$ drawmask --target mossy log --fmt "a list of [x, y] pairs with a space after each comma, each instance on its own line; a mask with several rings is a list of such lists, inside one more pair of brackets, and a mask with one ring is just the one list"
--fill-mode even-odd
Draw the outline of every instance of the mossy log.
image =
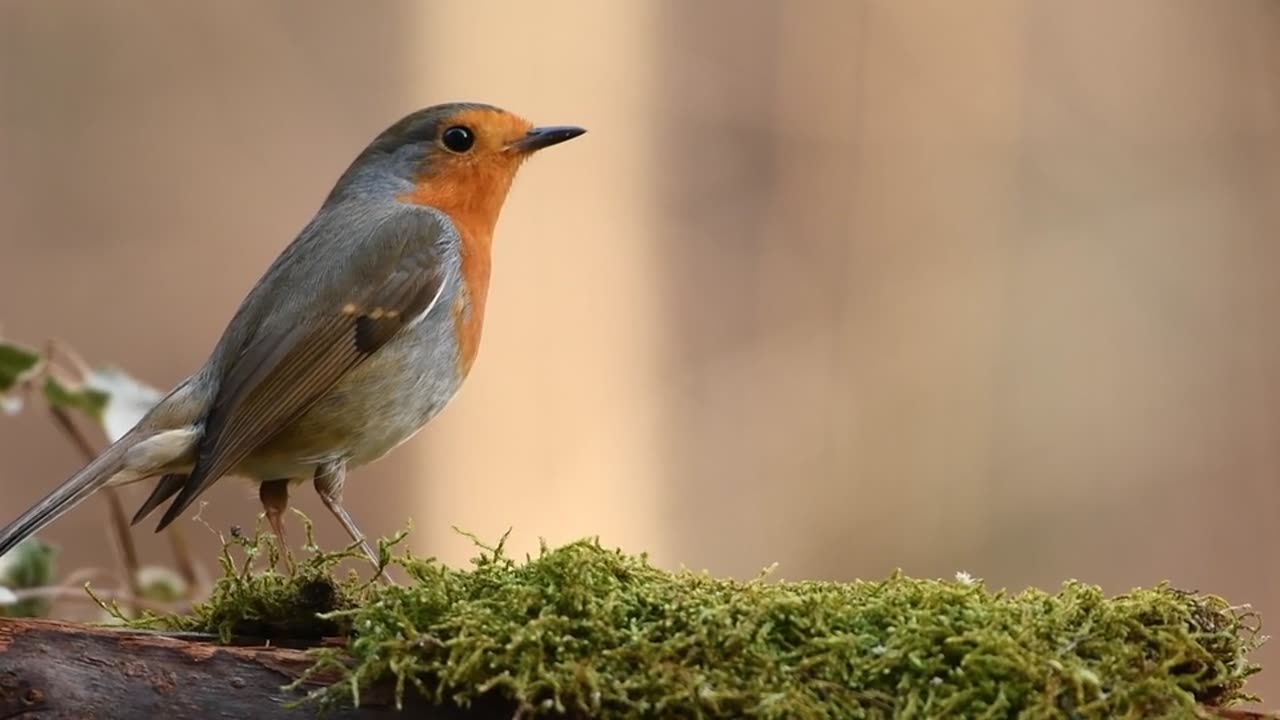
[[[321, 716], [318, 706], [296, 704], [307, 691], [284, 689], [314, 663], [301, 648], [261, 645], [223, 645], [197, 634], [171, 634], [80, 625], [56, 621], [27, 619], [0, 619], [0, 719], [21, 717], [48, 720], [99, 718], [163, 718], [170, 720], [219, 718], [294, 719]], [[374, 687], [361, 694], [361, 707], [329, 707], [322, 716], [336, 720], [397, 717], [424, 718], [428, 720], [509, 719], [516, 713], [513, 705], [503, 702], [481, 703], [467, 710], [434, 706], [406, 692], [402, 712], [395, 709], [392, 688], [384, 688]], [[309, 680], [313, 687], [325, 683], [326, 677]]]
[[[306, 690], [284, 690], [313, 663], [302, 648], [273, 645], [225, 645], [196, 633], [165, 633], [80, 625], [50, 620], [0, 619], [0, 720], [19, 717], [46, 720], [68, 719], [161, 717], [172, 720], [218, 717], [270, 720], [321, 716], [319, 708], [298, 704]], [[327, 708], [322, 717], [342, 720], [399, 716], [440, 720], [510, 718], [518, 714], [514, 705], [501, 701], [479, 703], [468, 709], [434, 706], [407, 692], [402, 710], [395, 710], [392, 687], [373, 687], [361, 694], [361, 707]], [[1243, 710], [1205, 708], [1207, 716], [1243, 720], [1270, 716]], [[327, 678], [317, 677], [307, 681], [314, 687], [322, 685]]]
[[952, 580], [915, 579], [897, 573], [882, 581], [816, 582], [717, 579], [705, 573], [670, 572], [651, 566], [646, 559], [582, 540], [518, 561], [486, 546], [467, 571], [407, 555], [393, 562], [408, 575], [406, 583], [383, 584], [357, 574], [335, 577], [335, 564], [358, 550], [325, 554], [308, 542], [310, 557], [280, 573], [269, 542], [237, 536], [242, 562], [223, 549], [224, 576], [188, 614], [129, 618], [104, 605], [121, 626], [91, 627], [44, 621], [0, 620], [0, 716], [29, 718], [351, 718], [400, 716], [428, 718], [757, 718], [765, 720], [849, 717], [873, 718], [1060, 717], [1082, 720], [1267, 717], [1239, 709], [1255, 699], [1244, 686], [1259, 669], [1248, 657], [1262, 642], [1257, 614], [1216, 597], [1163, 586], [1108, 597], [1097, 587], [1068, 580], [1057, 593], [993, 591], [963, 573]]

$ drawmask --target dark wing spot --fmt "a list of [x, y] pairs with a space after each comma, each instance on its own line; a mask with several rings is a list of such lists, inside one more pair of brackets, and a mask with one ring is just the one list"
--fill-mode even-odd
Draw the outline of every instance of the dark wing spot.
[[354, 339], [356, 349], [363, 353], [371, 353], [387, 342], [400, 329], [401, 325], [398, 316], [382, 314], [376, 318], [366, 314], [356, 317]]

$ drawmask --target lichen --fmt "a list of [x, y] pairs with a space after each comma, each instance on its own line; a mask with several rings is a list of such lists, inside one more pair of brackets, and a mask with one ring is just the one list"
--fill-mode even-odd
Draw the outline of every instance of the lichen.
[[[1229, 706], [1245, 700], [1244, 681], [1259, 669], [1247, 657], [1261, 643], [1256, 615], [1213, 596], [1189, 593], [1164, 585], [1109, 597], [1096, 587], [1071, 580], [1053, 594], [1035, 589], [1009, 595], [963, 577], [952, 580], [913, 579], [898, 573], [878, 582], [780, 582], [767, 576], [741, 581], [655, 568], [648, 560], [585, 540], [543, 550], [521, 562], [483, 543], [469, 570], [407, 555], [391, 559], [393, 540], [381, 543], [385, 560], [404, 569], [411, 582], [394, 586], [351, 577], [332, 579], [333, 567], [354, 552], [324, 553], [309, 545], [309, 556], [294, 573], [252, 570], [252, 560], [263, 556], [261, 540], [236, 538], [247, 559], [237, 564], [224, 554], [224, 576], [212, 598], [188, 617], [149, 617], [134, 624], [234, 634], [340, 634], [350, 638], [346, 648], [317, 650], [314, 670], [346, 679], [312, 695], [314, 700], [350, 702], [375, 683], [394, 682], [398, 694], [415, 691], [436, 702], [464, 705], [499, 695], [521, 708], [523, 716], [835, 718], [1195, 718], [1197, 705]], [[317, 584], [331, 589], [316, 603]]]

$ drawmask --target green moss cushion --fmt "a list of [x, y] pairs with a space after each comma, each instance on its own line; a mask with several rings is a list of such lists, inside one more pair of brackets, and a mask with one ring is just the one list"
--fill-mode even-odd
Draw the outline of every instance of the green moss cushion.
[[[316, 553], [294, 573], [254, 572], [226, 557], [226, 573], [211, 600], [187, 618], [149, 618], [146, 623], [233, 635], [349, 635], [345, 656], [332, 650], [317, 653], [317, 671], [338, 669], [347, 680], [324, 691], [325, 699], [343, 699], [389, 677], [437, 701], [463, 704], [497, 693], [524, 708], [524, 716], [731, 718], [1104, 718], [1193, 717], [1197, 704], [1229, 705], [1243, 699], [1244, 680], [1258, 669], [1246, 659], [1257, 645], [1255, 617], [1218, 599], [1159, 586], [1108, 599], [1098, 588], [1070, 581], [1055, 595], [1033, 590], [1013, 595], [990, 591], [968, 578], [940, 581], [894, 576], [879, 582], [740, 582], [654, 568], [645, 559], [604, 548], [594, 541], [579, 541], [516, 563], [500, 547], [484, 549], [469, 570], [451, 569], [433, 560], [397, 559], [412, 581], [402, 585], [328, 579], [335, 563], [347, 555]], [[261, 552], [259, 540], [241, 542], [250, 552]]]

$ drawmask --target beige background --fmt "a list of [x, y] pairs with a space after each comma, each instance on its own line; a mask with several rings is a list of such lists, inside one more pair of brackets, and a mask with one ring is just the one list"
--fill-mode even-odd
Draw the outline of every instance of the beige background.
[[[741, 577], [777, 560], [786, 578], [878, 577], [895, 568], [938, 577], [964, 570], [1011, 589], [1081, 578], [1117, 591], [1166, 579], [1280, 615], [1280, 586], [1272, 569], [1280, 494], [1280, 240], [1280, 4], [1264, 0], [1100, 2], [731, 2], [271, 2], [191, 3], [0, 0], [0, 320], [7, 336], [34, 342], [56, 335], [94, 361], [119, 363], [165, 389], [198, 366], [246, 289], [315, 209], [337, 175], [373, 134], [414, 108], [455, 98], [494, 102], [541, 122], [584, 124], [591, 133], [526, 165], [502, 217], [485, 342], [469, 385], [435, 424], [391, 457], [351, 478], [348, 505], [369, 532], [388, 535], [413, 518], [413, 549], [462, 563], [470, 551], [453, 524], [492, 538], [511, 526], [517, 550], [592, 534], [673, 567], [683, 564]], [[2, 515], [11, 517], [76, 468], [79, 459], [40, 414], [0, 420]], [[65, 567], [110, 563], [103, 503], [91, 501], [44, 534], [64, 546]], [[219, 527], [251, 523], [258, 506], [241, 482], [213, 489], [204, 517]], [[325, 544], [343, 537], [308, 491], [296, 503], [318, 520]], [[144, 527], [137, 534], [150, 561], [164, 561], [164, 545]], [[189, 523], [204, 558], [214, 537]], [[1273, 671], [1255, 685], [1270, 698], [1278, 686]], [[1280, 664], [1276, 645], [1258, 658]]]

